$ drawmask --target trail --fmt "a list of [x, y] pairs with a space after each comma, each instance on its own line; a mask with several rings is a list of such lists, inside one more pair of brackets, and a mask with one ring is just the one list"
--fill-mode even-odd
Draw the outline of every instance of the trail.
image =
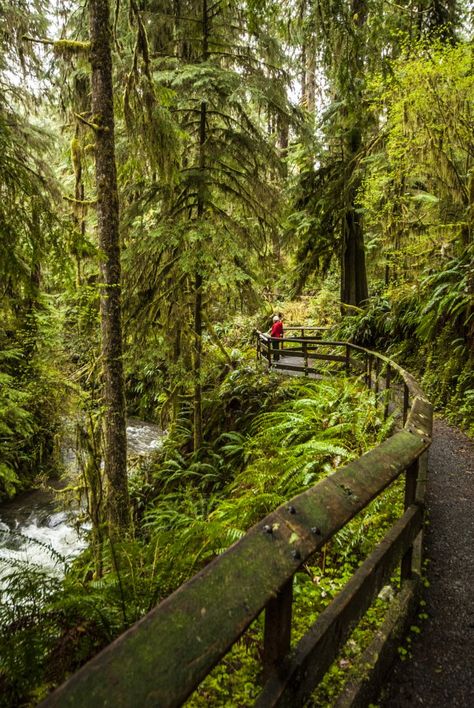
[[378, 703], [385, 708], [398, 708], [412, 706], [447, 708], [455, 706], [470, 708], [474, 707], [474, 444], [463, 433], [441, 421], [434, 421], [433, 444], [430, 449], [427, 501], [429, 523], [425, 537], [426, 556], [428, 560], [427, 577], [429, 584], [424, 594], [428, 619], [419, 625], [422, 631], [412, 642], [411, 659], [397, 662]]

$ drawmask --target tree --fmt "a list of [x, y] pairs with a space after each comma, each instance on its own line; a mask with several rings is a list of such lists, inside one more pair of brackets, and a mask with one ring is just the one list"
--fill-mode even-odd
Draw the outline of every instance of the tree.
[[101, 319], [105, 417], [105, 473], [108, 481], [107, 508], [110, 531], [113, 535], [120, 529], [126, 529], [130, 522], [130, 513], [127, 478], [126, 439], [126, 417], [122, 358], [121, 271], [119, 225], [119, 208], [115, 156], [114, 119], [112, 65], [109, 7], [108, 0], [89, 0], [90, 33], [90, 59], [92, 71], [92, 86], [91, 121], [95, 137], [95, 153], [98, 227], [101, 267], [100, 305]]
[[[266, 125], [259, 114], [270, 105], [274, 114], [288, 114], [288, 106], [281, 79], [283, 72], [254, 50], [246, 36], [248, 29], [244, 8], [236, 8], [225, 2], [217, 3], [210, 9], [204, 0], [181, 5], [180, 12], [172, 16], [172, 27], [157, 39], [152, 36], [147, 41], [153, 61], [154, 91], [166, 96], [169, 112], [180, 136], [181, 148], [176, 156], [173, 181], [151, 182], [138, 201], [147, 208], [147, 218], [140, 208], [141, 237], [129, 244], [129, 255], [135, 283], [134, 313], [142, 318], [145, 312], [153, 324], [175, 322], [175, 352], [191, 361], [193, 380], [194, 449], [200, 448], [202, 440], [201, 402], [202, 391], [203, 331], [211, 331], [210, 320], [217, 301], [233, 297], [253, 283], [252, 257], [263, 254], [272, 232], [277, 226], [276, 189], [279, 163], [274, 138], [265, 134]], [[184, 334], [188, 328], [192, 331], [192, 347]], [[136, 203], [130, 213], [139, 211]]]
[[474, 280], [470, 266], [474, 236], [474, 142], [472, 128], [474, 81], [471, 69], [473, 56], [472, 48], [469, 44], [447, 45], [422, 42], [415, 51], [393, 63], [393, 76], [388, 80], [378, 77], [373, 86], [374, 93], [386, 109], [386, 122], [383, 129], [384, 139], [367, 163], [366, 173], [359, 199], [368, 225], [380, 250], [384, 251], [392, 267], [392, 278], [401, 283], [415, 279], [418, 285], [423, 268], [429, 269], [424, 285], [427, 294], [420, 319], [423, 338], [434, 338], [438, 328], [446, 319], [459, 337], [465, 338], [467, 351], [473, 352], [474, 330], [472, 322], [472, 303], [474, 299]]
[[[59, 381], [52, 366], [45, 372], [44, 360], [52, 330], [50, 319], [51, 312], [41, 295], [45, 269], [55, 260], [61, 261], [63, 256], [56, 237], [59, 223], [54, 213], [58, 191], [57, 184], [50, 166], [52, 140], [48, 131], [38, 125], [37, 102], [33, 88], [44, 80], [44, 69], [47, 64], [33, 46], [22, 42], [22, 34], [29, 26], [41, 34], [45, 26], [45, 3], [37, 2], [26, 7], [22, 2], [0, 2], [1, 27], [0, 46], [0, 314], [2, 321], [0, 340], [0, 439], [2, 451], [0, 466], [0, 496], [11, 495], [26, 485], [42, 465], [46, 468], [52, 457], [53, 437], [60, 413], [57, 394]], [[23, 75], [24, 82], [18, 81], [18, 75]]]

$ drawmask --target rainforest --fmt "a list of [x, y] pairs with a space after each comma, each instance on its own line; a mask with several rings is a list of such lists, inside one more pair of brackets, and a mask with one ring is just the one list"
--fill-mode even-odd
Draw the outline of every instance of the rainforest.
[[[266, 516], [343, 470], [401, 434], [417, 394], [466, 451], [474, 433], [474, 12], [465, 0], [116, 0], [0, 0], [0, 689], [0, 706], [36, 706], [119, 636], [239, 545]], [[400, 477], [367, 497], [364, 508], [303, 559], [294, 551], [292, 643], [299, 639], [341, 590], [411, 502]], [[187, 699], [189, 706], [252, 706], [269, 674], [260, 664], [268, 630], [260, 613]], [[389, 578], [304, 706], [335, 706], [344, 684], [362, 672], [359, 658], [382, 625], [406, 575], [406, 560]], [[182, 705], [152, 699], [145, 705]]]

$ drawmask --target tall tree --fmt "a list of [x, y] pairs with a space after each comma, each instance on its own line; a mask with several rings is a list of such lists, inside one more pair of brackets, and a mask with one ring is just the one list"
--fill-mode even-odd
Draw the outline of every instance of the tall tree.
[[41, 35], [45, 30], [47, 5], [41, 0], [29, 4], [0, 0], [0, 297], [0, 316], [2, 323], [0, 334], [0, 441], [2, 452], [0, 463], [0, 496], [13, 494], [27, 484], [32, 474], [37, 474], [41, 464], [47, 465], [52, 448], [52, 438], [59, 414], [53, 384], [58, 390], [58, 379], [52, 383], [53, 365], [45, 372], [43, 359], [50, 333], [50, 311], [41, 296], [43, 273], [49, 261], [61, 258], [55, 237], [58, 223], [53, 213], [56, 206], [57, 187], [50, 165], [52, 141], [48, 131], [39, 126], [37, 88], [42, 85], [48, 63], [34, 44], [22, 42], [23, 33], [29, 28]]
[[91, 123], [94, 127], [98, 226], [101, 267], [100, 301], [105, 413], [105, 472], [108, 484], [107, 509], [110, 530], [113, 535], [117, 530], [127, 528], [130, 522], [130, 513], [127, 478], [126, 439], [126, 419], [122, 351], [121, 278], [119, 220], [119, 207], [115, 155], [113, 87], [110, 21], [108, 0], [89, 0], [90, 37], [90, 59], [92, 70], [92, 112]]
[[347, 47], [347, 59], [349, 66], [347, 76], [341, 83], [339, 90], [344, 93], [347, 106], [345, 113], [343, 155], [346, 177], [345, 204], [342, 229], [341, 278], [341, 301], [342, 305], [359, 306], [366, 304], [368, 297], [368, 288], [363, 228], [360, 214], [356, 207], [356, 196], [360, 181], [357, 175], [357, 162], [362, 146], [364, 125], [367, 121], [362, 108], [362, 87], [366, 63], [364, 54], [365, 50], [366, 35], [364, 31], [368, 13], [367, 0], [351, 0], [350, 11], [353, 27]]
[[[173, 29], [157, 38], [150, 33], [150, 56], [154, 56], [155, 91], [166, 95], [170, 115], [178, 128], [182, 146], [176, 159], [174, 180], [169, 184], [152, 182], [140, 200], [149, 215], [142, 227], [142, 234], [129, 253], [138, 287], [138, 316], [148, 313], [163, 322], [172, 320], [180, 337], [178, 349], [183, 357], [192, 343], [194, 447], [198, 449], [202, 440], [201, 400], [204, 329], [211, 333], [209, 318], [218, 301], [227, 303], [252, 282], [251, 254], [264, 253], [268, 236], [276, 226], [276, 177], [279, 163], [274, 136], [265, 135], [266, 125], [260, 116], [271, 105], [274, 116], [287, 112], [288, 108], [277, 61], [272, 66], [256, 51], [248, 37], [248, 26], [243, 8], [219, 1], [210, 7], [205, 0], [181, 3], [173, 18]], [[181, 333], [187, 329], [193, 334], [186, 342]]]

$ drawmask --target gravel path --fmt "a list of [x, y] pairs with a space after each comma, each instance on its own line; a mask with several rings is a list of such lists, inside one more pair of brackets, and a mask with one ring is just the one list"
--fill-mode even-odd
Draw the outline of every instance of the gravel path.
[[474, 708], [474, 444], [463, 433], [441, 421], [435, 421], [433, 443], [430, 449], [427, 500], [429, 523], [425, 537], [426, 556], [429, 560], [427, 575], [430, 585], [425, 591], [426, 611], [429, 617], [421, 624], [422, 632], [412, 642], [412, 658], [404, 662], [397, 661], [379, 704], [385, 708], [396, 708], [416, 706], [443, 708], [459, 707]]

